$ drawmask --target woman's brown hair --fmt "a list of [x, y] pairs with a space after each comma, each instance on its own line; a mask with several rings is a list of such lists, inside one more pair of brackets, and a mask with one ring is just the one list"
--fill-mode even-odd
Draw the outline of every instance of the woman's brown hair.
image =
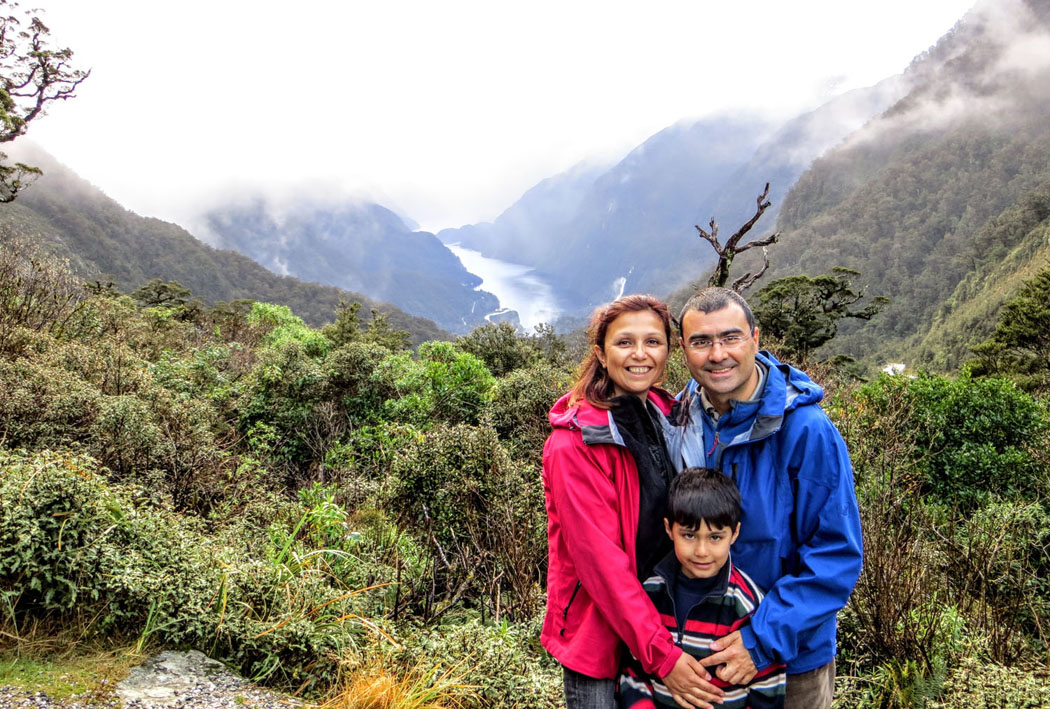
[[587, 330], [590, 353], [584, 360], [579, 369], [576, 382], [571, 390], [570, 405], [578, 402], [582, 399], [597, 408], [606, 409], [610, 408], [609, 399], [613, 396], [614, 384], [606, 369], [599, 360], [593, 346], [597, 345], [604, 353], [604, 341], [610, 325], [620, 316], [626, 313], [649, 310], [655, 313], [662, 321], [669, 349], [671, 340], [672, 321], [668, 307], [661, 301], [649, 295], [636, 294], [622, 297], [595, 310], [591, 317]]

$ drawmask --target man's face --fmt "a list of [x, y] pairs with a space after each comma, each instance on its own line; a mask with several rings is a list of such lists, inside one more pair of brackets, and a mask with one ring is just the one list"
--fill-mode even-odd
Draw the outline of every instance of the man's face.
[[[687, 366], [693, 377], [703, 388], [709, 400], [720, 413], [727, 411], [730, 399], [745, 400], [752, 394], [757, 380], [755, 357], [758, 350], [758, 328], [749, 333], [746, 316], [738, 304], [730, 303], [726, 308], [709, 313], [693, 310], [688, 311], [682, 319], [682, 344]], [[718, 340], [732, 336], [744, 338], [738, 343], [728, 347]], [[714, 342], [709, 347], [691, 348], [689, 343]]]

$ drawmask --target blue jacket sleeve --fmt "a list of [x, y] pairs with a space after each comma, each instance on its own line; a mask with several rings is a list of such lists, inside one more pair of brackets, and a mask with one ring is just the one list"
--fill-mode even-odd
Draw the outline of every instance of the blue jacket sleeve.
[[814, 409], [816, 415], [788, 416], [788, 424], [798, 428], [784, 439], [794, 441], [789, 450], [780, 451], [780, 463], [787, 466], [794, 487], [795, 511], [792, 533], [797, 554], [794, 570], [776, 581], [755, 613], [749, 627], [742, 629], [742, 636], [756, 666], [761, 668], [775, 662], [791, 663], [798, 654], [801, 640], [819, 631], [824, 624], [832, 622], [838, 611], [846, 604], [860, 574], [862, 563], [861, 526], [851, 466], [845, 444], [838, 431], [822, 411]]

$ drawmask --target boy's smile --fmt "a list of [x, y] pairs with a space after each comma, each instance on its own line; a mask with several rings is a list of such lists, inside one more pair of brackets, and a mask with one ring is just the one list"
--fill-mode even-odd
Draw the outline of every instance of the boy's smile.
[[697, 529], [686, 528], [677, 522], [671, 524], [665, 518], [665, 528], [674, 545], [674, 551], [683, 572], [688, 578], [711, 578], [717, 575], [728, 559], [731, 545], [736, 540], [741, 525], [737, 522], [736, 528], [724, 527], [711, 528], [706, 521], [702, 521]]

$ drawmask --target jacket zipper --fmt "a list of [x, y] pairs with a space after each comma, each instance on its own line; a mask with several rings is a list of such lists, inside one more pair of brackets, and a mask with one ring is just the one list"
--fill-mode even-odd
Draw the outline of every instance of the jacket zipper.
[[573, 591], [568, 602], [563, 609], [563, 626], [560, 632], [560, 635], [564, 636], [565, 630], [564, 626], [567, 621], [567, 615], [571, 606], [575, 599], [582, 585], [582, 581], [577, 580]]

